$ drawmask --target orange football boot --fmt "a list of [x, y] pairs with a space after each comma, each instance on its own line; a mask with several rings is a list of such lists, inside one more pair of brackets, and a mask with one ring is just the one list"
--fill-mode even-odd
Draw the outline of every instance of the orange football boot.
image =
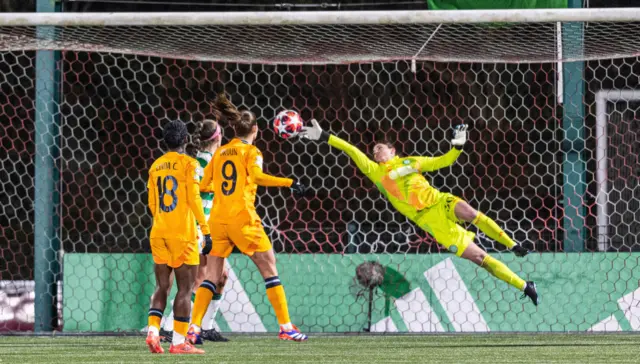
[[190, 342], [186, 341], [184, 343], [177, 345], [175, 345], [171, 344], [169, 351], [172, 354], [203, 354], [206, 352], [205, 351], [194, 347]]
[[164, 350], [160, 344], [160, 337], [150, 332], [147, 336], [146, 341], [146, 343], [149, 348], [151, 353], [155, 353], [162, 354], [164, 353]]

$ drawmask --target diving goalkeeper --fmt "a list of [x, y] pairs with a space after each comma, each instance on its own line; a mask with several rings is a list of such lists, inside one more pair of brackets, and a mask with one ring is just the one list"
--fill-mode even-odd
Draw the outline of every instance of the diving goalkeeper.
[[311, 120], [312, 126], [303, 128], [300, 134], [302, 138], [324, 142], [347, 153], [362, 173], [369, 178], [397, 210], [435, 238], [437, 242], [458, 256], [469, 260], [485, 269], [491, 274], [520, 290], [537, 305], [538, 297], [535, 282], [526, 282], [509, 269], [505, 264], [490, 256], [473, 242], [475, 234], [464, 229], [458, 222], [471, 222], [488, 236], [511, 250], [518, 256], [524, 256], [529, 252], [516, 243], [490, 218], [474, 209], [466, 202], [451, 194], [441, 192], [431, 186], [422, 174], [452, 165], [460, 154], [467, 138], [467, 125], [461, 125], [456, 128], [451, 142], [454, 147], [447, 153], [438, 157], [399, 157], [393, 145], [388, 141], [376, 142], [373, 151], [374, 162], [358, 149], [340, 138], [323, 131], [316, 120]]

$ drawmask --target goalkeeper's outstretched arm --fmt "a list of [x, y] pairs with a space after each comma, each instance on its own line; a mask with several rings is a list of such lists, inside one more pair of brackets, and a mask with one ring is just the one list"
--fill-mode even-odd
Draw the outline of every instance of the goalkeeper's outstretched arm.
[[467, 125], [462, 124], [457, 126], [454, 130], [454, 134], [451, 143], [454, 147], [447, 153], [438, 157], [415, 157], [418, 159], [421, 172], [428, 172], [435, 171], [442, 168], [447, 167], [453, 164], [462, 152], [462, 149], [467, 139]]
[[436, 157], [414, 157], [418, 162], [420, 172], [430, 172], [435, 171], [439, 169], [447, 167], [451, 165], [455, 162], [462, 151], [456, 148], [452, 148], [449, 152], [443, 155]]
[[300, 135], [302, 138], [325, 141], [330, 145], [345, 152], [355, 163], [358, 168], [367, 176], [368, 176], [376, 169], [377, 165], [374, 161], [370, 160], [365, 154], [356, 147], [344, 140], [321, 129], [317, 121], [311, 119], [312, 127], [305, 127]]

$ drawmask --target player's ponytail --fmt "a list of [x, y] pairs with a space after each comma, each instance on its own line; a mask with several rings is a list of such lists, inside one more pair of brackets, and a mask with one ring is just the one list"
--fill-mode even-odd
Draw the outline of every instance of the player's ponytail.
[[251, 134], [254, 125], [258, 124], [257, 123], [255, 115], [249, 111], [242, 111], [240, 114], [240, 118], [236, 124], [234, 128], [236, 135], [242, 137]]
[[195, 122], [195, 129], [191, 137], [190, 143], [187, 144], [186, 149], [186, 154], [196, 159], [198, 153], [201, 149], [201, 140], [200, 135], [202, 128], [202, 122]]
[[229, 100], [224, 93], [220, 93], [212, 105], [213, 109], [219, 113], [235, 131], [236, 136], [241, 137], [247, 136], [251, 133], [253, 126], [257, 124], [255, 115], [249, 111], [239, 111]]

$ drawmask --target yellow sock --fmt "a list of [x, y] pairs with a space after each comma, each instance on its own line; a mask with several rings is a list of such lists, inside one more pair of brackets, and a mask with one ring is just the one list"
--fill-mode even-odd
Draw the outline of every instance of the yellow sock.
[[148, 318], [148, 327], [151, 328], [155, 328], [157, 333], [160, 328], [161, 321], [163, 313], [161, 310], [153, 308], [152, 307], [149, 311]]
[[478, 212], [477, 216], [472, 223], [476, 226], [483, 232], [492, 239], [505, 246], [508, 248], [511, 248], [517, 244], [490, 218], [480, 212]]
[[484, 258], [481, 266], [494, 276], [513, 286], [521, 291], [523, 291], [527, 283], [512, 271], [503, 263], [492, 257], [488, 255]]
[[203, 318], [206, 312], [214, 294], [215, 294], [216, 289], [215, 285], [211, 281], [205, 280], [198, 288], [196, 291], [194, 303], [192, 310], [192, 315], [191, 322], [201, 328]]
[[188, 333], [189, 323], [189, 318], [187, 317], [174, 317], [174, 332], [186, 337], [187, 333]]
[[266, 289], [267, 296], [270, 302], [274, 309], [277, 318], [280, 325], [290, 324], [290, 320], [285, 292], [283, 287], [281, 284], [278, 276], [275, 276], [265, 279]]

